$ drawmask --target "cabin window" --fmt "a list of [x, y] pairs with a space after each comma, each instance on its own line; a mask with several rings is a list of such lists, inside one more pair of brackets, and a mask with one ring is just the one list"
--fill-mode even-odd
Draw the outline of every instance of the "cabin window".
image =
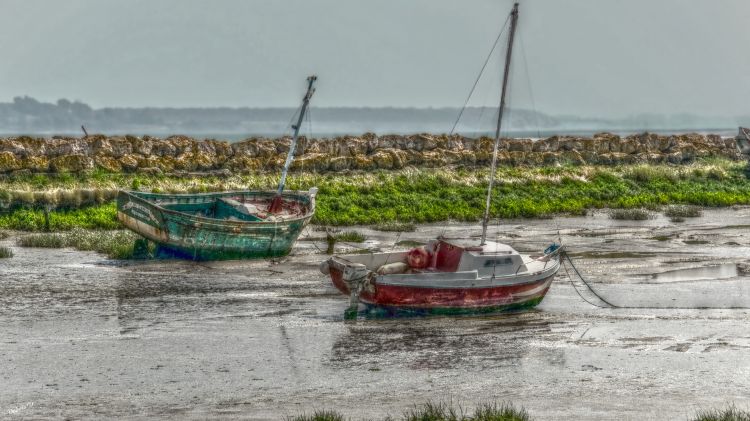
[[506, 258], [492, 259], [486, 260], [484, 266], [486, 267], [504, 265], [509, 265], [513, 263], [512, 259], [509, 257], [504, 257]]

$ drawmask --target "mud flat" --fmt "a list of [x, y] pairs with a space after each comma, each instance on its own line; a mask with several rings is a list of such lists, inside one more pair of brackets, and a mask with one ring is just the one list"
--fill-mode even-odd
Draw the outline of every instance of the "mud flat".
[[[543, 220], [505, 220], [493, 226], [490, 237], [510, 242], [523, 251], [539, 250], [558, 237], [558, 229], [579, 269], [607, 299], [621, 306], [670, 308], [602, 309], [583, 302], [563, 270], [538, 310], [521, 314], [484, 317], [342, 320], [348, 298], [340, 296], [317, 269], [323, 245], [314, 239], [321, 234], [310, 229], [289, 258], [281, 262], [118, 262], [94, 253], [12, 247], [16, 257], [0, 261], [0, 418], [79, 419], [169, 417], [184, 419], [277, 419], [322, 408], [334, 409], [356, 419], [398, 415], [415, 403], [442, 399], [469, 405], [486, 400], [511, 401], [526, 408], [537, 420], [688, 419], [697, 409], [746, 403], [750, 392], [750, 309], [750, 286], [745, 263], [750, 255], [750, 207], [703, 211], [703, 216], [675, 224], [663, 217], [645, 221], [612, 221], [604, 214]], [[391, 249], [396, 240], [419, 242], [442, 233], [449, 237], [476, 237], [480, 226], [457, 224], [419, 225], [415, 233], [385, 233], [359, 228], [369, 239], [357, 247]], [[576, 281], [582, 295], [593, 303], [597, 300]], [[14, 237], [0, 241], [0, 245], [13, 246]]]

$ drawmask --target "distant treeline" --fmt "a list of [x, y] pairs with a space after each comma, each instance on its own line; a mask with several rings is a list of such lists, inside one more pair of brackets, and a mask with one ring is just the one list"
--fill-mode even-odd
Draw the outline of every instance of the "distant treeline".
[[[0, 134], [18, 134], [81, 133], [81, 124], [91, 133], [125, 133], [163, 135], [170, 134], [183, 134], [197, 136], [257, 135], [276, 136], [290, 132], [291, 119], [297, 110], [290, 108], [231, 108], [227, 107], [209, 108], [106, 108], [94, 109], [83, 102], [60, 99], [55, 103], [47, 103], [26, 96], [13, 98], [12, 102], [0, 103]], [[451, 130], [460, 112], [459, 108], [393, 108], [313, 107], [310, 113], [312, 124], [305, 123], [302, 132], [316, 135], [359, 134], [369, 131], [381, 134], [426, 132], [445, 133]], [[734, 130], [738, 124], [750, 124], [750, 117], [742, 118], [708, 119], [686, 114], [669, 116], [644, 114], [618, 120], [611, 120], [570, 116], [555, 116], [523, 109], [512, 109], [506, 126], [511, 131], [532, 133], [539, 131], [546, 134], [565, 131], [630, 130], [696, 130], [719, 129]], [[458, 133], [491, 133], [496, 118], [497, 108], [470, 107], [465, 110], [457, 127]]]

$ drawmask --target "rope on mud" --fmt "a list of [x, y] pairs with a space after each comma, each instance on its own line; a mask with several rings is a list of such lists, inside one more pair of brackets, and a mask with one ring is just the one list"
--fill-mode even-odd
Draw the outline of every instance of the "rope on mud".
[[573, 279], [568, 270], [567, 265], [565, 265], [565, 260], [564, 260], [567, 256], [567, 254], [563, 253], [561, 263], [571, 284], [578, 295], [582, 300], [591, 305], [600, 308], [611, 308], [597, 304], [590, 301], [582, 295], [578, 288], [573, 281]]
[[[662, 306], [631, 306], [617, 305], [607, 300], [594, 290], [590, 283], [586, 280], [576, 267], [567, 253], [563, 252], [561, 262], [574, 288], [580, 297], [589, 304], [601, 308], [626, 309], [676, 310], [728, 310], [732, 309], [737, 310], [745, 310], [750, 309], [748, 306], [722, 307], [708, 307], [704, 306], [694, 307]], [[588, 300], [580, 293], [568, 271], [565, 261], [566, 260], [575, 273], [586, 286], [589, 291], [609, 307], [598, 305]]]
[[592, 294], [593, 294], [600, 300], [609, 306], [613, 308], [622, 308], [622, 307], [614, 304], [604, 298], [598, 293], [596, 292], [590, 284], [581, 274], [575, 266], [567, 253], [563, 252], [563, 256], [568, 262], [573, 270]]

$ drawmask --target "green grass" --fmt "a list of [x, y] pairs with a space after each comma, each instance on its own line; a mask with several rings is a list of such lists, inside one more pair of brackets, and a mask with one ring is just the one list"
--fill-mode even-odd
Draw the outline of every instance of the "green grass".
[[71, 247], [84, 251], [94, 251], [105, 254], [113, 259], [129, 259], [134, 257], [135, 241], [141, 237], [131, 232], [119, 230], [114, 231], [89, 230], [76, 228], [70, 231], [62, 233], [40, 233], [21, 236], [17, 241], [18, 245], [22, 247], [55, 248]]
[[[49, 213], [49, 231], [66, 231], [75, 228], [98, 229], [110, 230], [117, 229], [121, 227], [116, 217], [116, 207], [114, 203], [104, 205], [87, 207], [78, 209], [53, 211]], [[47, 230], [44, 211], [39, 209], [32, 209], [20, 208], [4, 214], [0, 213], [0, 229], [11, 229], [23, 231], [43, 231]]]
[[664, 210], [664, 215], [671, 218], [677, 218], [698, 217], [702, 215], [702, 211], [699, 207], [695, 206], [685, 205], [670, 205]]
[[0, 258], [10, 258], [14, 256], [14, 255], [11, 249], [7, 247], [1, 246], [0, 247]]
[[[669, 205], [688, 205], [704, 207], [719, 207], [750, 203], [750, 181], [745, 174], [745, 163], [719, 160], [711, 160], [682, 166], [653, 165], [533, 167], [502, 167], [498, 170], [491, 211], [493, 218], [538, 218], [558, 214], [583, 215], [588, 209], [659, 209]], [[292, 173], [286, 183], [290, 190], [306, 190], [314, 186], [319, 188], [314, 224], [332, 226], [369, 225], [375, 228], [405, 230], [414, 224], [453, 220], [474, 222], [481, 220], [489, 170], [483, 168], [456, 168], [452, 169], [408, 169], [393, 171], [354, 172], [346, 174]], [[36, 175], [4, 179], [0, 184], [0, 228], [42, 232], [45, 228], [44, 213], [38, 208], [53, 205], [61, 209], [50, 213], [50, 230], [57, 231], [79, 227], [103, 229], [118, 228], [114, 205], [107, 201], [118, 188], [138, 187], [143, 190], [178, 193], [240, 189], [273, 189], [279, 178], [274, 174], [237, 175], [227, 178], [154, 176], [115, 174], [92, 176], [45, 177]]]
[[748, 411], [738, 409], [734, 406], [731, 406], [725, 409], [716, 409], [699, 411], [691, 421], [750, 421], [750, 412]]
[[644, 220], [653, 219], [654, 217], [653, 213], [646, 209], [638, 208], [633, 209], [616, 209], [610, 210], [609, 215], [610, 219], [621, 220], [634, 220], [639, 221]]

